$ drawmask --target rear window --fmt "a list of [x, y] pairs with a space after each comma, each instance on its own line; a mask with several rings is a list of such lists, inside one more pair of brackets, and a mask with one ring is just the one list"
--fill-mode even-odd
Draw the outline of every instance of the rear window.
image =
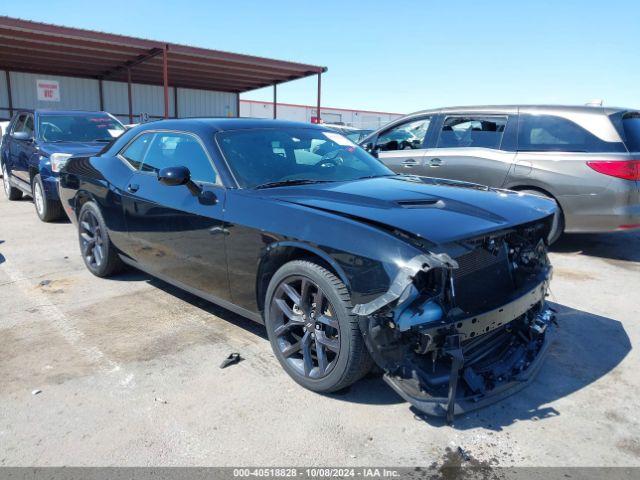
[[520, 115], [518, 134], [518, 151], [552, 151], [597, 153], [612, 152], [627, 152], [622, 142], [606, 142], [570, 120], [555, 115]]
[[614, 118], [614, 123], [630, 152], [640, 152], [640, 112], [625, 112], [617, 122]]

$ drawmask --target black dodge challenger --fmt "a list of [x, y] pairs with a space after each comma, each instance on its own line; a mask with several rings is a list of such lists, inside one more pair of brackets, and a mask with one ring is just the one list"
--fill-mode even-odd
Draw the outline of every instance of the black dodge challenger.
[[187, 119], [152, 122], [129, 130], [96, 156], [71, 158], [61, 174], [60, 193], [66, 213], [78, 227], [81, 253], [88, 269], [97, 276], [109, 276], [126, 263], [265, 325], [275, 355], [287, 373], [302, 386], [317, 392], [331, 392], [345, 388], [365, 375], [376, 362], [389, 385], [411, 404], [428, 414], [448, 417], [477, 408], [516, 392], [530, 381], [539, 368], [550, 341], [555, 318], [544, 302], [551, 274], [546, 245], [555, 204], [540, 197], [471, 184], [407, 175], [397, 175], [342, 135], [323, 126], [257, 119]]

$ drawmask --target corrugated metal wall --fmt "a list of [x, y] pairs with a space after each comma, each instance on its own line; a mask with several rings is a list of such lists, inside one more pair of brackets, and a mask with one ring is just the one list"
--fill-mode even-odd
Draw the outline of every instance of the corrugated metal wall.
[[[13, 104], [14, 109], [22, 108], [27, 109], [45, 108], [50, 109], [68, 109], [99, 110], [99, 80], [16, 72], [10, 72]], [[231, 93], [178, 88], [178, 117], [209, 116], [237, 116], [237, 94]], [[132, 108], [135, 122], [139, 121], [139, 114], [145, 113], [152, 118], [162, 117], [164, 113], [164, 96], [162, 87], [132, 83]], [[122, 82], [103, 81], [104, 110], [116, 115], [124, 122], [128, 122], [128, 103], [127, 84]], [[40, 79], [59, 81], [60, 101], [38, 101], [36, 82]], [[0, 118], [10, 116], [7, 109], [9, 105], [4, 71], [0, 71], [0, 109]], [[174, 88], [169, 88], [169, 115], [174, 117]]]
[[[324, 123], [336, 123], [341, 122], [347, 125], [361, 128], [376, 129], [400, 117], [400, 114], [378, 112], [370, 112], [354, 110], [336, 109], [329, 107], [321, 107], [322, 119]], [[311, 122], [311, 118], [316, 117], [317, 110], [314, 106], [278, 104], [277, 113], [278, 118], [292, 121]], [[273, 104], [270, 102], [264, 102], [249, 100], [241, 100], [240, 105], [240, 114], [242, 117], [263, 118], [273, 118]]]
[[[216, 115], [214, 116], [234, 117], [238, 115], [237, 108], [237, 94], [231, 93], [179, 88], [178, 89], [178, 116], [182, 118], [186, 117], [207, 116]], [[209, 112], [217, 112], [214, 114]]]
[[[14, 72], [10, 72], [11, 89], [14, 107], [26, 108], [61, 109], [76, 109], [99, 110], [99, 99], [98, 84], [96, 80], [71, 77]], [[38, 101], [36, 83], [40, 79], [54, 80], [59, 82], [60, 92], [60, 102]]]
[[0, 71], [0, 119], [9, 118], [9, 111], [1, 109], [3, 107], [8, 108], [9, 101], [8, 100], [8, 94], [6, 80], [6, 75], [4, 71]]

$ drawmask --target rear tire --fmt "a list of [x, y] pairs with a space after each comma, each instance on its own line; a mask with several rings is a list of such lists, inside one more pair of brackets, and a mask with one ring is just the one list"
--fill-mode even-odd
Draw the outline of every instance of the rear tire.
[[34, 176], [32, 183], [32, 195], [37, 215], [44, 222], [50, 222], [59, 219], [62, 215], [62, 207], [59, 200], [51, 200], [46, 197], [44, 186], [40, 175], [38, 174]]
[[555, 201], [558, 208], [558, 213], [554, 217], [553, 222], [549, 236], [549, 245], [553, 244], [558, 241], [564, 232], [564, 217], [562, 209], [555, 198], [549, 195], [537, 190], [520, 190], [520, 192], [543, 197]]
[[99, 208], [94, 202], [87, 202], [82, 207], [78, 216], [78, 231], [80, 247], [83, 259], [86, 266], [90, 272], [99, 277], [107, 277], [121, 270], [124, 265], [118, 254], [117, 250], [110, 241], [105, 223]]
[[310, 390], [321, 393], [333, 392], [346, 388], [368, 373], [373, 363], [360, 332], [357, 316], [351, 313], [352, 307], [349, 292], [341, 280], [328, 270], [312, 262], [296, 260], [283, 265], [274, 275], [269, 284], [265, 304], [265, 322], [270, 342], [275, 355], [285, 371], [300, 385]]
[[22, 191], [10, 185], [9, 180], [9, 173], [6, 167], [3, 162], [2, 166], [3, 182], [4, 191], [6, 196], [8, 200], [13, 201], [21, 199], [23, 195]]

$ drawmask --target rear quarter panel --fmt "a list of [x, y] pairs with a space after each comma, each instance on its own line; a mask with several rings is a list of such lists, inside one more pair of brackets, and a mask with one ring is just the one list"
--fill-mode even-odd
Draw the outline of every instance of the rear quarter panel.
[[75, 224], [83, 201], [90, 200], [98, 204], [102, 213], [111, 239], [115, 246], [126, 253], [129, 249], [128, 235], [124, 219], [122, 204], [122, 191], [132, 174], [132, 170], [116, 157], [74, 157], [68, 162], [60, 176], [60, 196], [65, 212]]
[[[563, 211], [565, 219], [566, 231], [584, 231], [599, 230], [602, 222], [601, 218], [612, 213], [621, 206], [628, 205], [634, 195], [634, 184], [630, 182], [596, 172], [587, 165], [587, 161], [608, 160], [627, 160], [629, 154], [556, 152], [518, 152], [505, 183], [505, 188], [514, 189], [537, 188], [550, 193], [559, 203]], [[587, 217], [597, 217], [592, 220]]]

